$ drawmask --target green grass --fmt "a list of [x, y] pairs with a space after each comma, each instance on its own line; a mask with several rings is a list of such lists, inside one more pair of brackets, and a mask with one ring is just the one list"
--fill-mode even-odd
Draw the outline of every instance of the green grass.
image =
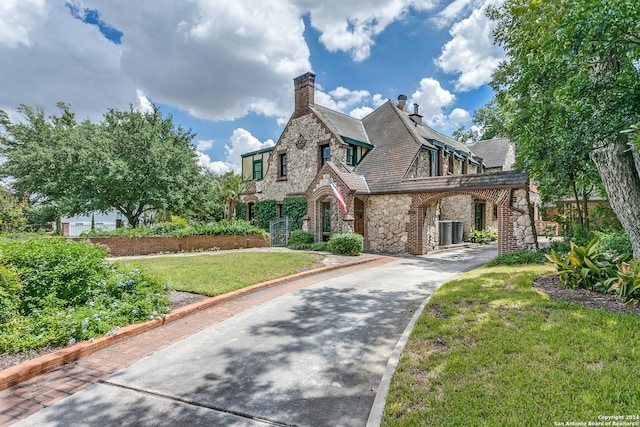
[[445, 285], [435, 293], [418, 321], [402, 356], [390, 389], [382, 426], [415, 426], [426, 425], [449, 426], [523, 426], [552, 425], [556, 422], [596, 422], [601, 415], [636, 415], [640, 406], [640, 318], [584, 308], [545, 298], [532, 290], [532, 280], [551, 270], [547, 266], [486, 267], [472, 271]]
[[132, 260], [122, 260], [115, 263], [128, 266], [132, 269], [137, 268], [147, 271], [153, 277], [165, 283], [169, 283], [170, 289], [197, 293], [210, 296], [219, 295], [254, 284], [289, 275], [310, 268], [319, 263], [322, 257], [317, 254], [297, 253], [261, 252], [245, 252], [209, 255], [146, 258]]

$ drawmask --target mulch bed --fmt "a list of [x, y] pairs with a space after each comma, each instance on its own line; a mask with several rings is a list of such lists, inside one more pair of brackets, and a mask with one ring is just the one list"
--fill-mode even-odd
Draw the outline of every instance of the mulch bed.
[[640, 304], [632, 306], [626, 305], [616, 294], [605, 294], [582, 289], [571, 289], [560, 285], [558, 276], [553, 276], [549, 277], [543, 277], [539, 278], [533, 282], [533, 288], [546, 294], [552, 299], [562, 300], [571, 304], [578, 304], [587, 308], [605, 310], [610, 312], [622, 314], [629, 313], [633, 315], [640, 315]]

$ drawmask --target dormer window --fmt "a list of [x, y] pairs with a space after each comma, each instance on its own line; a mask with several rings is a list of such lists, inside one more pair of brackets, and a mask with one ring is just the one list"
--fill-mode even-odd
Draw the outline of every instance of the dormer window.
[[355, 147], [351, 146], [347, 146], [347, 165], [354, 166], [357, 164]]

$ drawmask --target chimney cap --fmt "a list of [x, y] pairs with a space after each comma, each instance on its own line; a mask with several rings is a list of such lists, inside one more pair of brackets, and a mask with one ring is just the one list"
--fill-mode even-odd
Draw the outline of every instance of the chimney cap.
[[314, 81], [316, 76], [313, 72], [308, 72], [294, 78], [294, 84], [296, 84], [296, 85], [308, 80]]
[[406, 103], [407, 99], [407, 96], [403, 94], [400, 94], [398, 97], [398, 101], [405, 101]]

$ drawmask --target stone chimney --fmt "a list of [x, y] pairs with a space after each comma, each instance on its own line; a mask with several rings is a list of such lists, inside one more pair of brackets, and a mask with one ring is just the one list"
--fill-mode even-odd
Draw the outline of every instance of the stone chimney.
[[314, 94], [315, 74], [308, 72], [295, 78], [294, 77], [295, 100], [295, 104], [294, 113], [300, 113], [306, 110], [309, 105], [314, 105]]
[[407, 96], [403, 94], [402, 94], [398, 96], [398, 105], [397, 105], [400, 110], [406, 112], [406, 106]]
[[408, 116], [416, 123], [416, 125], [420, 124], [421, 126], [423, 116], [418, 113], [419, 105], [420, 104], [414, 103], [413, 106], [414, 108], [414, 112]]

